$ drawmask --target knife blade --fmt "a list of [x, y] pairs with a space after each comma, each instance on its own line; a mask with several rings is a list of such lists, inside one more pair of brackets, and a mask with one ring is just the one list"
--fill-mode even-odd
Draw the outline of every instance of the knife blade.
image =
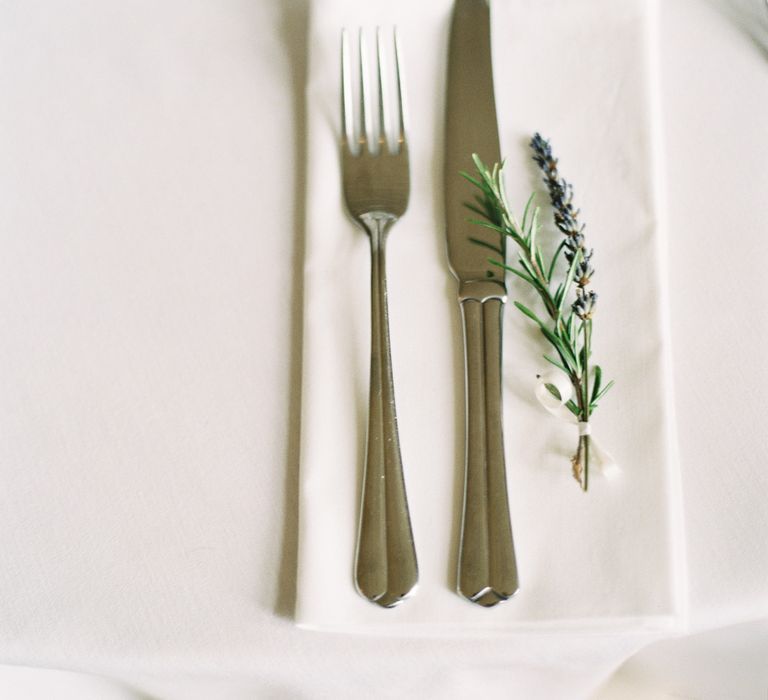
[[473, 172], [472, 154], [476, 152], [486, 164], [501, 162], [492, 69], [490, 10], [487, 0], [456, 0], [453, 11], [449, 47], [446, 114], [444, 180], [446, 231], [449, 265], [458, 282], [458, 299], [462, 316], [464, 340], [466, 412], [464, 493], [458, 559], [457, 592], [472, 602], [488, 607], [508, 599], [518, 590], [518, 576], [509, 511], [503, 441], [501, 378], [501, 349], [503, 310], [506, 299], [506, 285], [502, 269], [494, 271], [488, 260], [488, 249], [472, 241], [479, 239], [498, 247], [498, 238], [492, 232], [468, 221], [470, 212], [465, 205], [474, 201], [477, 191], [459, 172]]

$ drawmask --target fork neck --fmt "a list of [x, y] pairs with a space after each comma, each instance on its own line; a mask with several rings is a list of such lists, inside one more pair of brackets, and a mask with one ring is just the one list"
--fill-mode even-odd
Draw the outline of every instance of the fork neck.
[[398, 218], [391, 214], [383, 212], [370, 212], [360, 216], [360, 220], [370, 236], [372, 249], [377, 250], [383, 249], [387, 233]]

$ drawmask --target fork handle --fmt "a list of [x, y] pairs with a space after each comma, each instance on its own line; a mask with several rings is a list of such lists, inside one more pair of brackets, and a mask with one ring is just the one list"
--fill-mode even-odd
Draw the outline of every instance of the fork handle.
[[501, 329], [503, 304], [500, 299], [492, 298], [483, 301], [470, 299], [461, 302], [465, 341], [466, 427], [465, 482], [458, 566], [458, 592], [472, 602], [488, 607], [507, 599], [518, 590], [518, 577], [508, 504], [503, 441], [501, 383]]
[[366, 222], [371, 242], [371, 352], [368, 429], [355, 570], [356, 588], [365, 597], [383, 607], [392, 607], [413, 592], [418, 580], [418, 569], [407, 501], [399, 443], [392, 372], [388, 317], [385, 258], [385, 237], [395, 219], [375, 217]]

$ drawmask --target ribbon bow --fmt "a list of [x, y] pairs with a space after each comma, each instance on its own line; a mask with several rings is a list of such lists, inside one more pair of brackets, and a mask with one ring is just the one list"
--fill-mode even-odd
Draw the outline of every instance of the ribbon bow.
[[[576, 425], [580, 436], [591, 435], [591, 426], [589, 422], [581, 421], [567, 408], [566, 404], [573, 396], [573, 388], [567, 377], [560, 371], [552, 370], [540, 375], [535, 391], [537, 399], [547, 411], [560, 420]], [[592, 435], [590, 442], [590, 460], [606, 478], [615, 478], [620, 472], [619, 465], [609, 452], [601, 447]], [[557, 391], [560, 397], [559, 399], [550, 391], [547, 385], [553, 386]]]

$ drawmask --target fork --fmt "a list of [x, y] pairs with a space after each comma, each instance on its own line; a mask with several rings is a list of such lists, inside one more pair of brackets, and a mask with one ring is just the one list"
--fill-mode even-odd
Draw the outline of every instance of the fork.
[[376, 40], [378, 96], [378, 129], [373, 139], [372, 131], [366, 48], [362, 29], [358, 39], [360, 90], [357, 123], [354, 116], [349, 38], [343, 29], [341, 52], [342, 76], [342, 106], [341, 160], [344, 198], [348, 213], [369, 236], [371, 249], [371, 352], [368, 427], [355, 564], [355, 582], [358, 592], [367, 599], [385, 608], [393, 607], [414, 592], [418, 579], [418, 570], [404, 481], [396, 416], [389, 331], [385, 261], [385, 242], [391, 227], [406, 212], [409, 196], [409, 161], [405, 127], [399, 45], [396, 29], [394, 33], [395, 74], [397, 89], [398, 120], [392, 144], [387, 133], [388, 102], [384, 88], [386, 81], [381, 33], [377, 29]]

